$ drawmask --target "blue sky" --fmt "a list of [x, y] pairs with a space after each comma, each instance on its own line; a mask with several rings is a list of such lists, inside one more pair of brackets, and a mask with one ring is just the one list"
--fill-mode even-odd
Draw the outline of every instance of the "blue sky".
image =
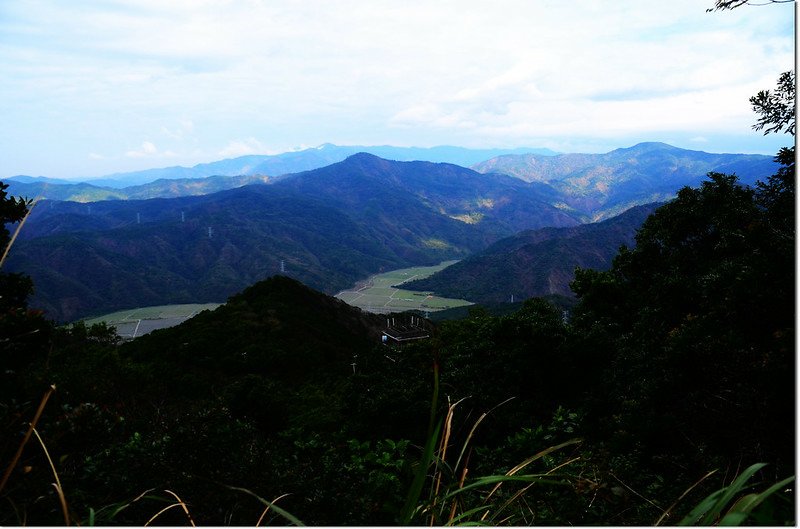
[[663, 141], [680, 147], [715, 152], [747, 152], [772, 154], [791, 138], [763, 135], [750, 129], [755, 119], [747, 99], [760, 90], [772, 88], [780, 73], [794, 66], [794, 13], [792, 4], [740, 8], [734, 11], [705, 13], [714, 0], [498, 0], [488, 1], [234, 0], [20, 0], [0, 3], [0, 178], [18, 174], [73, 178], [176, 165], [189, 165], [247, 154], [273, 154], [326, 143], [368, 145], [498, 147], [545, 147], [564, 152], [602, 152], [644, 141]]

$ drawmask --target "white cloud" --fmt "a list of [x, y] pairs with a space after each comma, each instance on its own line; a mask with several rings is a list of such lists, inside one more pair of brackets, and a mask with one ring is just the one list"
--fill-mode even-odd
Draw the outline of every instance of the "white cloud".
[[141, 145], [139, 149], [126, 151], [125, 153], [125, 157], [132, 158], [173, 158], [179, 156], [178, 154], [170, 150], [160, 151], [155, 144], [149, 141], [144, 141]]
[[[748, 135], [753, 120], [747, 98], [759, 90], [772, 87], [781, 71], [792, 67], [794, 56], [791, 4], [705, 13], [714, 0], [672, 0], [668, 2], [527, 0], [470, 1], [378, 0], [235, 1], [221, 0], [84, 0], [78, 6], [53, 0], [33, 0], [24, 3], [0, 2], [0, 110], [10, 133], [0, 133], [0, 157], [9, 171], [39, 174], [43, 158], [24, 145], [49, 145], [60, 157], [72, 152], [127, 152], [121, 161], [156, 159], [196, 152], [225, 156], [270, 152], [281, 146], [335, 142], [418, 144], [524, 145], [534, 141], [563, 143], [576, 136], [640, 134], [685, 127], [685, 137], [703, 136], [711, 140], [734, 129]], [[133, 140], [147, 137], [151, 147], [129, 148]], [[80, 123], [80, 134], [73, 134], [73, 123]]]
[[158, 149], [152, 142], [148, 141], [144, 141], [141, 146], [138, 150], [130, 150], [125, 153], [125, 157], [133, 158], [154, 157], [158, 155]]
[[244, 139], [231, 140], [225, 147], [218, 152], [218, 155], [227, 158], [255, 154], [268, 154], [268, 149], [261, 142], [251, 136], [250, 138]]

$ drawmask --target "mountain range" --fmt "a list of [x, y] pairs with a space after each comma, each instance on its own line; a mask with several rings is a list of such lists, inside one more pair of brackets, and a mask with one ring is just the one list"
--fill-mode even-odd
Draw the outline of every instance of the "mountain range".
[[[681, 149], [662, 143], [649, 142], [601, 154], [507, 154], [511, 151], [466, 149], [453, 147], [438, 147], [427, 149], [388, 147], [362, 147], [374, 154], [390, 160], [430, 160], [466, 165], [477, 159], [484, 160], [471, 166], [475, 171], [507, 174], [530, 184], [546, 197], [548, 203], [587, 223], [614, 216], [635, 205], [670, 199], [681, 187], [697, 185], [710, 171], [738, 174], [744, 184], [751, 185], [775, 172], [777, 165], [771, 157], [762, 155], [716, 154]], [[40, 177], [12, 177], [6, 181], [10, 195], [82, 202], [178, 197], [206, 194], [256, 183], [274, 183], [293, 173], [324, 167], [357, 153], [361, 147], [343, 147], [325, 144], [319, 148], [271, 156], [248, 156], [185, 168], [165, 168], [114, 176], [89, 183], [76, 183]], [[135, 180], [149, 183], [119, 187], [126, 182]], [[98, 186], [103, 181], [112, 185]], [[480, 156], [495, 156], [488, 159]]]
[[[6, 264], [8, 270], [30, 273], [37, 288], [33, 303], [60, 321], [135, 306], [190, 302], [216, 302], [281, 270], [314, 288], [332, 294], [373, 273], [394, 268], [431, 264], [448, 259], [463, 259], [497, 241], [521, 231], [549, 227], [575, 227], [588, 220], [607, 218], [633, 205], [671, 198], [681, 185], [699, 185], [706, 171], [735, 170], [749, 183], [773, 173], [775, 165], [768, 156], [712, 155], [651, 143], [600, 155], [515, 156], [495, 158], [477, 166], [483, 173], [448, 163], [391, 161], [364, 152], [321, 168], [272, 178], [253, 176], [165, 180], [108, 192], [124, 194], [111, 200], [86, 202], [43, 200], [36, 205]], [[537, 167], [549, 163], [555, 177], [520, 175], [511, 162], [522, 160]], [[574, 263], [557, 279], [549, 292], [563, 292]], [[543, 291], [525, 286], [517, 295]], [[491, 165], [514, 176], [490, 172]], [[173, 198], [147, 198], [162, 193]], [[52, 189], [68, 186], [49, 182]], [[17, 185], [42, 185], [23, 181]]]
[[290, 176], [272, 185], [251, 185], [207, 195], [165, 199], [109, 201], [90, 203], [43, 201], [36, 205], [6, 264], [9, 270], [29, 273], [37, 286], [32, 305], [45, 309], [52, 317], [65, 321], [95, 313], [128, 307], [199, 301], [219, 301], [253, 283], [278, 272], [282, 262], [288, 275], [329, 294], [348, 287], [358, 279], [382, 270], [465, 257], [501, 237], [531, 227], [576, 225], [579, 221], [545, 202], [537, 188], [509, 176], [479, 173], [451, 164], [387, 161], [368, 154], [359, 154], [327, 167]]
[[778, 166], [772, 157], [760, 155], [732, 154], [716, 154], [682, 149], [658, 142], [647, 142], [601, 154], [561, 154], [554, 156], [541, 156], [534, 154], [504, 155], [473, 165], [472, 168], [480, 172], [497, 172], [517, 177], [525, 181], [547, 184], [555, 189], [563, 199], [561, 206], [587, 216], [590, 222], [616, 215], [635, 205], [670, 199], [682, 186], [695, 186], [708, 172], [735, 173], [743, 184], [752, 185], [759, 179], [764, 180], [775, 172]]
[[[441, 146], [427, 148], [384, 146], [339, 146], [327, 143], [317, 147], [272, 155], [249, 155], [186, 167], [178, 166], [112, 174], [97, 178], [85, 179], [81, 182], [97, 187], [116, 189], [145, 184], [164, 179], [168, 180], [179, 179], [183, 180], [204, 178], [211, 176], [244, 176], [261, 175], [276, 176], [316, 169], [341, 161], [354, 154], [365, 152], [384, 158], [399, 161], [420, 161], [443, 162], [466, 166], [494, 157], [506, 154], [522, 154], [555, 155], [554, 151], [542, 148], [494, 149], [470, 149], [461, 147]], [[7, 181], [23, 183], [75, 184], [68, 180], [20, 175], [11, 177]]]

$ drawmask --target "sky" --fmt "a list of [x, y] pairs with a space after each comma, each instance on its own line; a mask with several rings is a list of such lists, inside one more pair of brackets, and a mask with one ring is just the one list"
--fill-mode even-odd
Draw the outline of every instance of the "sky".
[[149, 168], [194, 164], [249, 154], [274, 154], [330, 143], [339, 145], [456, 146], [483, 148], [545, 147], [561, 152], [605, 152], [644, 141], [660, 141], [691, 150], [772, 154], [793, 140], [785, 135], [764, 136], [751, 128], [756, 119], [748, 100], [759, 91], [774, 88], [780, 73], [794, 67], [794, 4], [743, 7], [732, 11], [707, 12], [714, 0], [494, 0], [490, 1], [369, 0], [17, 0], [0, 2], [0, 178], [20, 174], [67, 178], [90, 177]]

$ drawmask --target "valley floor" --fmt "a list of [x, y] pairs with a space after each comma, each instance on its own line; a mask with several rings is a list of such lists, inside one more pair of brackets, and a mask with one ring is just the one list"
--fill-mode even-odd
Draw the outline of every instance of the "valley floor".
[[[447, 309], [472, 305], [469, 301], [435, 296], [428, 292], [408, 291], [396, 287], [408, 281], [425, 278], [457, 262], [453, 260], [443, 262], [437, 265], [397, 269], [372, 276], [358, 283], [351, 289], [340, 292], [335, 296], [351, 305], [373, 313], [389, 313], [415, 309], [428, 312], [434, 312]], [[87, 325], [103, 322], [116, 329], [117, 334], [124, 339], [132, 339], [156, 330], [176, 326], [204, 310], [214, 310], [220, 304], [210, 303], [208, 304], [182, 304], [132, 308], [84, 320]]]
[[132, 339], [146, 334], [154, 330], [172, 327], [183, 322], [204, 310], [213, 310], [221, 304], [215, 303], [205, 304], [184, 304], [143, 307], [124, 310], [85, 320], [86, 325], [91, 325], [103, 322], [115, 328], [118, 335], [124, 339]]
[[456, 307], [471, 305], [469, 301], [458, 299], [445, 298], [434, 296], [429, 292], [423, 292], [404, 290], [396, 287], [402, 284], [412, 280], [425, 278], [457, 262], [458, 261], [446, 261], [434, 266], [416, 267], [394, 270], [372, 276], [365, 280], [356, 284], [352, 289], [340, 292], [334, 296], [351, 305], [373, 313], [384, 313], [397, 312], [414, 309], [429, 312], [433, 312]]

